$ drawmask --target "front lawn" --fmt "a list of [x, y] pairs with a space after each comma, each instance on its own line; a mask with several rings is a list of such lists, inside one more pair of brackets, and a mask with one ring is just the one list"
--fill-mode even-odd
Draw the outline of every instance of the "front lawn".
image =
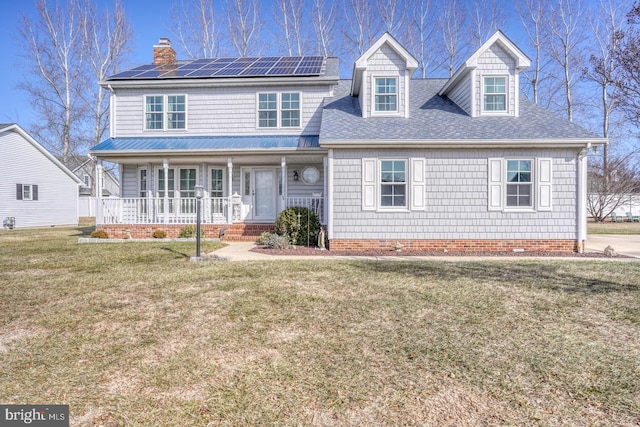
[[[351, 426], [446, 425], [637, 425], [640, 421], [640, 263], [566, 259], [531, 261], [498, 258], [487, 262], [455, 261], [344, 261], [326, 260], [192, 263], [187, 260], [196, 251], [192, 243], [173, 242], [78, 244], [77, 240], [87, 229], [53, 229], [0, 231], [0, 403], [70, 404], [73, 426], [160, 426], [347, 425]], [[214, 250], [213, 242], [204, 242], [203, 251]]]

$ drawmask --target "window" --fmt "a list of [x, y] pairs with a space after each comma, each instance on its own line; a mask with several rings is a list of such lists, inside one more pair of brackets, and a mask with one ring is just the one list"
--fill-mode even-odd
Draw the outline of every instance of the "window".
[[211, 169], [211, 185], [210, 187], [211, 197], [219, 198], [223, 197], [223, 169]]
[[283, 93], [281, 96], [281, 127], [300, 127], [300, 93]]
[[508, 160], [507, 163], [506, 205], [509, 207], [532, 207], [532, 175], [531, 160]]
[[159, 129], [163, 129], [163, 96], [146, 96], [145, 123], [146, 129], [150, 130]]
[[259, 128], [273, 128], [277, 127], [277, 93], [260, 93], [259, 96], [258, 115], [259, 119]]
[[426, 158], [390, 159], [362, 158], [362, 210], [385, 211], [393, 210], [412, 211], [424, 210], [426, 205], [426, 183], [425, 178]]
[[300, 93], [262, 93], [258, 94], [258, 128], [297, 128], [301, 126]]
[[139, 172], [139, 196], [142, 197], [147, 197], [147, 170], [145, 169], [140, 169]]
[[488, 211], [551, 211], [553, 195], [552, 188], [552, 167], [553, 163], [551, 158], [519, 159], [489, 158], [488, 163]]
[[506, 90], [506, 77], [484, 77], [484, 111], [489, 112], [506, 112], [507, 110], [506, 97], [507, 99]]
[[[166, 196], [168, 199], [168, 204], [167, 209], [170, 214], [174, 212], [175, 183], [175, 169], [167, 169], [166, 192], [165, 191], [165, 169], [158, 169], [158, 186], [157, 184], [158, 192], [158, 198], [163, 198]], [[158, 205], [158, 210], [160, 214], [165, 212], [164, 202], [160, 201]]]
[[185, 198], [189, 197], [191, 198], [195, 197], [196, 173], [196, 169], [180, 169], [180, 197]]
[[90, 186], [90, 175], [85, 174], [84, 176], [83, 174], [83, 182], [85, 186]]
[[16, 199], [19, 200], [35, 201], [38, 200], [38, 185], [28, 184], [16, 184]]
[[185, 98], [184, 94], [179, 96], [168, 96], [168, 129], [186, 129], [186, 107]]
[[383, 160], [381, 163], [380, 183], [381, 207], [406, 207], [406, 161], [402, 160]]
[[182, 129], [186, 129], [186, 95], [177, 95], [163, 96], [160, 95], [156, 96], [145, 96], [145, 130], [161, 130], [166, 129], [171, 130]]
[[375, 78], [375, 101], [374, 106], [375, 112], [398, 112], [397, 103], [397, 78]]

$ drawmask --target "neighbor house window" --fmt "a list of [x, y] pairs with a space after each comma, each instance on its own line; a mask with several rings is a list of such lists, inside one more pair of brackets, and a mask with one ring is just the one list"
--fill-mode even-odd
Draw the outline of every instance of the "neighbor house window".
[[145, 96], [145, 130], [161, 130], [166, 129], [171, 130], [182, 129], [186, 129], [186, 95], [177, 95], [163, 96], [160, 95], [156, 96]]
[[381, 167], [380, 178], [381, 178], [380, 185], [381, 207], [406, 207], [406, 160], [383, 160], [380, 163]]
[[180, 95], [178, 96], [167, 96], [168, 106], [168, 129], [186, 129], [186, 104], [184, 95]]
[[16, 200], [38, 200], [38, 185], [28, 184], [16, 184]]
[[83, 174], [83, 181], [85, 186], [90, 186], [90, 176], [85, 174], [84, 176]]
[[273, 128], [277, 127], [277, 93], [259, 93], [258, 110], [258, 127], [263, 128]]
[[507, 112], [507, 106], [506, 99], [507, 101], [506, 84], [506, 77], [484, 77], [484, 111], [489, 112]]
[[374, 107], [376, 112], [397, 112], [397, 78], [375, 78], [375, 86], [374, 90], [375, 100]]
[[211, 197], [219, 198], [223, 197], [223, 169], [211, 169], [211, 185], [210, 187]]
[[506, 203], [507, 207], [532, 207], [532, 194], [533, 190], [532, 175], [532, 160], [507, 160], [506, 181]]
[[281, 127], [300, 127], [300, 93], [281, 93]]

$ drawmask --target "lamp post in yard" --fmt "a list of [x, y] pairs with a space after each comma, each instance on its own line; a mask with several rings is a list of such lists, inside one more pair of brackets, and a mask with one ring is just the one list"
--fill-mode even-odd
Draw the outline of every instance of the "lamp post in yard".
[[196, 227], [196, 257], [200, 259], [201, 253], [200, 247], [201, 239], [201, 201], [204, 196], [204, 187], [198, 185], [194, 187], [196, 200], [196, 214], [197, 218]]

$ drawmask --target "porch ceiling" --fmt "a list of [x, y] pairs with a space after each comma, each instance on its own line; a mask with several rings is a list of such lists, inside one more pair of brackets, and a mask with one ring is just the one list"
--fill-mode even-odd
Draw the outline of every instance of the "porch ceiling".
[[306, 153], [250, 154], [225, 153], [217, 154], [181, 155], [169, 154], [162, 156], [156, 155], [143, 157], [139, 156], [134, 157], [128, 156], [96, 156], [107, 161], [120, 164], [133, 165], [159, 164], [163, 163], [164, 159], [168, 159], [169, 164], [199, 164], [203, 163], [214, 164], [222, 164], [226, 165], [229, 158], [231, 158], [234, 165], [275, 165], [280, 166], [283, 156], [286, 160], [287, 164], [322, 164], [324, 156], [325, 158], [327, 153], [323, 150], [322, 152]]

